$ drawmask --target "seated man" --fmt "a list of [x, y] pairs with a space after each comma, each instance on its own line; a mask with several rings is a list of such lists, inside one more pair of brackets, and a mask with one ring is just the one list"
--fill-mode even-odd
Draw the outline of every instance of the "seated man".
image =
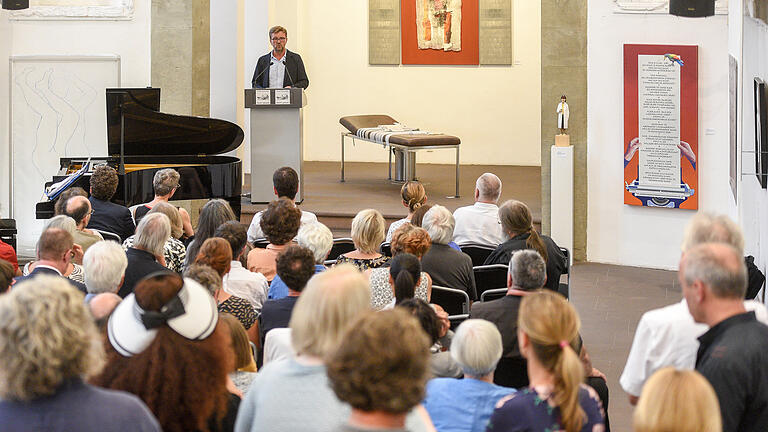
[[89, 199], [92, 207], [93, 213], [87, 226], [89, 228], [113, 233], [118, 235], [122, 242], [135, 233], [135, 225], [129, 209], [125, 207], [110, 201], [115, 194], [119, 181], [117, 173], [112, 167], [106, 166], [97, 166], [93, 172], [90, 179], [90, 190], [91, 196]]
[[452, 248], [448, 244], [453, 237], [455, 223], [453, 215], [443, 206], [435, 205], [424, 215], [422, 226], [428, 233], [432, 242], [431, 247], [421, 259], [422, 271], [428, 273], [434, 285], [462, 290], [468, 293], [469, 299], [473, 301], [478, 299], [475, 283], [472, 261], [468, 255]]
[[90, 201], [86, 198], [81, 196], [73, 196], [67, 201], [65, 209], [66, 215], [72, 217], [76, 224], [76, 230], [73, 236], [75, 243], [80, 245], [84, 252], [93, 244], [104, 239], [99, 233], [86, 228], [91, 218], [92, 212]]
[[[55, 275], [64, 278], [63, 274], [66, 272], [73, 257], [73, 250], [75, 245], [71, 234], [63, 229], [59, 228], [47, 228], [41, 235], [38, 241], [36, 250], [37, 258], [36, 264], [34, 270], [28, 275], [15, 278], [14, 285], [28, 279], [31, 279], [42, 274]], [[86, 288], [84, 284], [70, 279], [65, 278], [68, 283], [82, 292], [86, 294]]]
[[[177, 189], [181, 187], [179, 173], [170, 167], [156, 172], [153, 178], [154, 200], [149, 202], [135, 208], [134, 213], [134, 218], [137, 226], [145, 215], [159, 202], [168, 202], [173, 196]], [[183, 208], [178, 208], [182, 220], [183, 234], [183, 238], [188, 238], [194, 236], [194, 231], [189, 213]]]
[[126, 270], [128, 263], [126, 255], [121, 246], [115, 242], [107, 241], [103, 241], [95, 244], [89, 248], [84, 255], [83, 260], [83, 266], [85, 274], [85, 283], [88, 294], [86, 295], [85, 302], [89, 301], [98, 294], [103, 293], [117, 293], [124, 280]]
[[232, 260], [230, 264], [230, 270], [223, 278], [223, 287], [224, 291], [234, 296], [248, 300], [256, 312], [260, 312], [267, 297], [269, 286], [267, 279], [260, 273], [250, 271], [242, 266], [241, 260], [247, 241], [246, 227], [238, 221], [229, 221], [218, 227], [213, 236], [225, 239], [229, 243], [232, 253]]
[[169, 218], [165, 214], [159, 213], [152, 213], [147, 215], [142, 219], [137, 228], [133, 246], [126, 250], [128, 265], [123, 283], [118, 292], [119, 297], [123, 298], [132, 293], [137, 283], [152, 273], [169, 271], [164, 265], [164, 246], [170, 235], [171, 231]]
[[[309, 249], [314, 254], [315, 262], [315, 274], [327, 270], [323, 263], [327, 258], [333, 245], [333, 237], [331, 231], [323, 224], [319, 222], [315, 222], [302, 225], [297, 236], [297, 241], [299, 245]], [[288, 286], [283, 282], [279, 275], [276, 275], [269, 287], [268, 299], [280, 299], [288, 296], [289, 290]]]
[[[299, 180], [297, 172], [292, 167], [281, 167], [274, 172], [273, 177], [273, 184], [274, 192], [278, 199], [285, 198], [289, 200], [295, 205], [295, 201], [299, 186]], [[252, 220], [248, 229], [248, 242], [252, 243], [257, 239], [267, 237], [260, 226], [260, 222], [264, 209], [254, 215]], [[301, 225], [314, 222], [317, 222], [317, 218], [313, 213], [305, 211], [301, 211]]]
[[471, 206], [461, 207], [454, 211], [455, 227], [453, 241], [460, 246], [470, 243], [495, 247], [502, 243], [506, 240], [498, 214], [498, 201], [500, 197], [502, 188], [502, 182], [497, 176], [491, 173], [485, 173], [477, 179], [474, 194], [475, 203]]

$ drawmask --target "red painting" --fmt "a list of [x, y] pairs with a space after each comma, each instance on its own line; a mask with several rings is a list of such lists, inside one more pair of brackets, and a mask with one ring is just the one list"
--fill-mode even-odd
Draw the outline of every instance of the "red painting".
[[414, 65], [479, 65], [479, 13], [478, 0], [401, 0], [401, 25], [402, 63]]

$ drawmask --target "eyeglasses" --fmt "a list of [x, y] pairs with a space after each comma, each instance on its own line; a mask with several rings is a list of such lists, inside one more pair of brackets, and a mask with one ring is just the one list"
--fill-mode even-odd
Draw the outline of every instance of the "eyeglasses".
[[271, 41], [276, 42], [283, 42], [287, 40], [287, 38], [285, 37], [274, 37], [276, 38], [272, 38]]
[[89, 214], [92, 215], [96, 212], [92, 209], [91, 210]]

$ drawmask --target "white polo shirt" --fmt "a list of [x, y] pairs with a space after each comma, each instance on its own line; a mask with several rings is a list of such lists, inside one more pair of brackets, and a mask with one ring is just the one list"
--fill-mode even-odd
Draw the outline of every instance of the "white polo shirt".
[[460, 246], [463, 244], [472, 243], [491, 246], [495, 247], [507, 240], [507, 236], [504, 233], [498, 215], [498, 206], [494, 204], [479, 202], [473, 204], [475, 205], [458, 208], [454, 213], [455, 225], [453, 241]]

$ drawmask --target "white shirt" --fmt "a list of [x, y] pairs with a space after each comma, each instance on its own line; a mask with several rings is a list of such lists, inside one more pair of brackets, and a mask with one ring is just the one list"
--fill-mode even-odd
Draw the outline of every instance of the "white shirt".
[[284, 88], [285, 63], [287, 51], [285, 51], [282, 58], [280, 60], [276, 59], [273, 51], [270, 55], [270, 62], [272, 63], [269, 67], [269, 88]]
[[265, 339], [263, 364], [265, 365], [270, 362], [283, 359], [292, 358], [296, 356], [292, 347], [291, 340], [292, 330], [289, 328], [274, 328], [267, 333]]
[[263, 304], [266, 300], [269, 287], [269, 284], [265, 276], [257, 272], [252, 272], [242, 266], [241, 261], [231, 261], [231, 270], [223, 277], [223, 287], [226, 292], [234, 296], [248, 300], [252, 305], [256, 312], [260, 312]]
[[[640, 396], [644, 383], [658, 369], [669, 366], [673, 366], [679, 369], [694, 369], [699, 343], [697, 338], [708, 330], [708, 325], [695, 323], [684, 299], [680, 302], [644, 313], [638, 324], [626, 365], [620, 379], [621, 386], [629, 395]], [[768, 324], [768, 312], [765, 306], [757, 301], [750, 300], [743, 303], [748, 311], [754, 311], [758, 321]]]
[[455, 225], [453, 241], [460, 246], [463, 244], [472, 243], [491, 246], [495, 247], [507, 240], [507, 236], [504, 233], [498, 215], [498, 206], [494, 204], [477, 202], [473, 205], [459, 208], [454, 212]]
[[[260, 224], [260, 220], [264, 211], [261, 211], [255, 214], [250, 224], [248, 229], [247, 236], [248, 241], [252, 243], [257, 239], [266, 237], [265, 236], [261, 229]], [[301, 226], [311, 223], [317, 222], [317, 218], [315, 214], [307, 211], [301, 211]]]

